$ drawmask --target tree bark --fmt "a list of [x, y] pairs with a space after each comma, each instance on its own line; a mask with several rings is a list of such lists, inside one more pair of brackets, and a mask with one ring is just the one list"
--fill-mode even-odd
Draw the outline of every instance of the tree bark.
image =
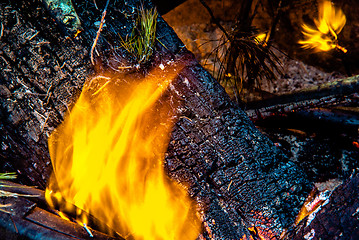
[[[260, 133], [242, 110], [232, 102], [218, 82], [198, 64], [193, 55], [187, 51], [172, 29], [159, 16], [157, 26], [157, 39], [162, 43], [157, 45], [153, 65], [174, 61], [186, 65], [169, 90], [170, 95], [182, 101], [179, 119], [173, 130], [165, 162], [165, 167], [170, 177], [189, 186], [189, 193], [199, 204], [199, 209], [205, 228], [203, 237], [215, 239], [239, 239], [245, 235], [254, 237], [259, 234], [276, 239], [282, 232], [291, 230], [295, 219], [311, 187], [304, 173], [280, 151], [274, 145], [269, 139]], [[127, 17], [135, 7], [140, 6], [140, 1], [127, 1], [110, 4], [106, 19], [106, 26], [103, 30], [97, 48], [102, 56], [96, 58], [96, 62], [101, 62], [101, 67], [95, 69], [91, 66], [89, 53], [98, 28], [93, 24], [100, 19], [103, 5], [97, 10], [91, 1], [77, 1], [75, 6], [83, 27], [79, 36], [75, 38], [71, 35], [66, 36], [63, 30], [44, 9], [42, 3], [37, 0], [28, 1], [12, 1], [0, 3], [0, 18], [3, 29], [0, 41], [0, 115], [2, 171], [18, 171], [21, 182], [44, 188], [51, 171], [51, 165], [47, 147], [47, 139], [52, 130], [62, 121], [65, 113], [75, 101], [86, 78], [102, 71], [110, 71], [120, 58], [126, 61], [126, 56], [115, 51], [116, 46], [120, 46], [118, 34], [124, 36], [130, 32], [132, 27], [131, 19]], [[145, 7], [151, 6], [151, 2], [145, 1]]]

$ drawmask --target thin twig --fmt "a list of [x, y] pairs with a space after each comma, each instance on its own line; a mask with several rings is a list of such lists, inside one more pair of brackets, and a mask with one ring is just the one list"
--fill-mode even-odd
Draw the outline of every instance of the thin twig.
[[19, 233], [16, 225], [14, 221], [12, 216], [10, 214], [10, 218], [14, 226], [15, 230], [17, 234]]
[[109, 0], [107, 0], [105, 7], [103, 11], [101, 20], [99, 28], [97, 32], [96, 37], [92, 46], [91, 51], [91, 62], [94, 66], [93, 53], [95, 48], [101, 32], [104, 24], [104, 20], [107, 12], [107, 8], [109, 4]]
[[51, 111], [46, 118], [44, 123], [41, 127], [41, 131], [39, 132], [43, 133], [44, 129], [51, 114]]
[[29, 38], [27, 39], [30, 41], [40, 33], [38, 30], [36, 33]]
[[94, 4], [96, 9], [98, 10], [98, 7], [96, 3], [96, 0], [93, 0]]
[[1, 23], [0, 36], [0, 40], [2, 38], [3, 34], [3, 27], [4, 29], [3, 23]]
[[86, 231], [89, 235], [90, 237], [94, 237], [92, 233], [88, 227], [87, 226], [85, 222], [83, 225], [83, 226]]
[[201, 4], [206, 8], [211, 17], [214, 22], [220, 29], [225, 35], [227, 38], [227, 39], [231, 40], [230, 36], [228, 34], [221, 24], [219, 22], [217, 18], [216, 19], [212, 11], [208, 5], [206, 4], [204, 0], [200, 0]]

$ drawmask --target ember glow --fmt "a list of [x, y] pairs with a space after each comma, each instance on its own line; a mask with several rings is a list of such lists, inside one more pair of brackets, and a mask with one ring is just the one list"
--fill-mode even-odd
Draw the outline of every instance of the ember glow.
[[277, 237], [271, 230], [267, 228], [257, 227], [251, 227], [247, 229], [249, 230], [247, 231], [251, 232], [251, 235], [247, 236], [245, 235], [240, 239], [243, 240], [266, 240], [277, 239]]
[[306, 24], [302, 25], [303, 29], [302, 32], [306, 39], [298, 42], [303, 45], [302, 47], [306, 49], [313, 49], [316, 51], [328, 51], [337, 48], [345, 53], [348, 51], [343, 47], [338, 44], [337, 36], [343, 28], [346, 22], [346, 17], [341, 9], [335, 8], [330, 1], [325, 0], [319, 5], [318, 14], [318, 19], [314, 20], [316, 27], [312, 27]]
[[[84, 88], [77, 102], [64, 121], [49, 138], [49, 149], [54, 170], [54, 174], [46, 193], [46, 198], [50, 206], [60, 202], [60, 211], [69, 211], [72, 204], [90, 214], [112, 229], [126, 239], [195, 239], [199, 234], [200, 224], [195, 212], [195, 206], [188, 196], [186, 191], [183, 187], [169, 179], [164, 172], [163, 162], [174, 120], [174, 110], [170, 105], [169, 101], [158, 101], [176, 74], [172, 71], [165, 79], [157, 77], [153, 74], [141, 81], [99, 76], [91, 80]], [[77, 215], [77, 221], [84, 226], [88, 225], [88, 216], [80, 211]]]
[[309, 195], [302, 207], [295, 221], [296, 225], [306, 217], [314, 213], [316, 213], [316, 211], [320, 210], [321, 206], [327, 204], [329, 198], [331, 194], [331, 191], [326, 190], [317, 194], [315, 190], [313, 190]]

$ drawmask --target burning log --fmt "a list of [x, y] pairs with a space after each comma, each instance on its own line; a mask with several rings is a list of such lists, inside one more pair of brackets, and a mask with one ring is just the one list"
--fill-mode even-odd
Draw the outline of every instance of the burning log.
[[[260, 133], [242, 110], [228, 98], [224, 90], [209, 73], [204, 70], [184, 47], [171, 28], [159, 17], [157, 21], [157, 39], [156, 52], [152, 60], [152, 67], [165, 67], [174, 63], [180, 63], [184, 66], [177, 78], [173, 80], [166, 94], [182, 103], [176, 110], [179, 115], [171, 136], [165, 159], [165, 169], [170, 177], [188, 187], [189, 195], [198, 202], [198, 211], [204, 227], [201, 237], [208, 239], [256, 239], [260, 238], [277, 239], [293, 228], [295, 219], [312, 185], [299, 167], [278, 150], [271, 141]], [[1, 148], [0, 156], [4, 159], [3, 170], [16, 170], [21, 176], [21, 181], [44, 187], [51, 171], [50, 159], [46, 142], [49, 135], [62, 120], [67, 110], [72, 107], [86, 78], [95, 72], [89, 61], [89, 54], [97, 29], [94, 24], [102, 12], [88, 1], [78, 1], [75, 6], [82, 24], [81, 32], [75, 36], [64, 37], [55, 24], [48, 24], [52, 18], [43, 9], [40, 1], [34, 1], [1, 3], [1, 22], [4, 28], [0, 43], [1, 55], [0, 59], [2, 80], [1, 85]], [[126, 4], [117, 3], [108, 7], [108, 14], [112, 18], [107, 20], [96, 48], [100, 54], [95, 59], [97, 63], [102, 62], [94, 68], [97, 75], [106, 71], [116, 71], [128, 62], [129, 56], [112, 46], [120, 46], [118, 34], [126, 35], [133, 26], [128, 17], [133, 9], [140, 5], [140, 1], [127, 1]], [[150, 7], [151, 3], [145, 0], [145, 7]]]
[[101, 240], [112, 240], [116, 239], [94, 230], [82, 227], [76, 223], [68, 221], [46, 210], [46, 204], [43, 191], [30, 187], [6, 181], [0, 181], [0, 190], [13, 193], [13, 197], [5, 197], [0, 205], [0, 239], [46, 239], [53, 240], [88, 239], [94, 238]]

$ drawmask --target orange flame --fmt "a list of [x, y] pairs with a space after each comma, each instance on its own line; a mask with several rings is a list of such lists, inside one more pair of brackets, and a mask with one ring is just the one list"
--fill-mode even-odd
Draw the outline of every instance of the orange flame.
[[303, 29], [302, 32], [306, 39], [298, 42], [303, 45], [302, 47], [306, 49], [310, 49], [311, 48], [317, 51], [328, 51], [337, 48], [345, 53], [348, 51], [345, 48], [338, 45], [337, 34], [339, 34], [343, 28], [346, 22], [346, 18], [341, 9], [335, 8], [330, 1], [324, 0], [319, 7], [318, 12], [318, 20], [313, 20], [317, 28], [314, 28], [305, 24], [302, 25]]
[[[46, 197], [50, 205], [54, 205], [54, 199], [61, 202], [61, 198], [94, 216], [125, 238], [146, 239], [194, 239], [199, 235], [200, 223], [195, 214], [193, 202], [189, 198], [185, 189], [169, 179], [166, 175], [163, 168], [164, 155], [166, 150], [174, 120], [174, 114], [169, 102], [162, 103], [158, 101], [170, 83], [175, 76], [175, 71], [171, 71], [165, 80], [152, 74], [142, 81], [132, 80], [130, 84], [123, 79], [98, 76], [86, 84], [78, 100], [68, 116], [49, 138], [49, 149], [54, 171], [54, 175], [46, 192]], [[86, 227], [88, 219], [84, 214], [77, 213], [82, 216], [78, 221]], [[61, 211], [69, 210], [69, 204], [63, 204]]]
[[267, 43], [269, 39], [269, 34], [265, 33], [262, 33], [258, 34], [255, 38], [255, 42], [256, 40], [257, 44], [262, 44], [263, 46], [267, 46]]

